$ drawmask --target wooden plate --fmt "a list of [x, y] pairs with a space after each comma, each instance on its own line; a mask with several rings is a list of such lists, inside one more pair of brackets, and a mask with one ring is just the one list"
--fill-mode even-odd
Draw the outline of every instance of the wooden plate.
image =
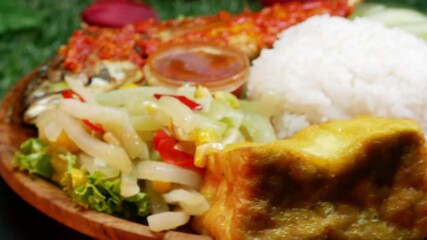
[[27, 85], [37, 72], [33, 71], [18, 82], [5, 96], [0, 106], [0, 171], [1, 175], [8, 185], [22, 198], [27, 202], [40, 211], [59, 222], [77, 231], [97, 239], [124, 239], [128, 240], [141, 239], [141, 240], [148, 239], [207, 240], [212, 238], [204, 236], [188, 233], [172, 231], [157, 233], [151, 232], [147, 226], [122, 219], [102, 213], [91, 210], [87, 210], [75, 205], [61, 189], [49, 182], [41, 178], [17, 171], [14, 167], [12, 162], [14, 157], [14, 153], [22, 142], [35, 134], [34, 130], [25, 127], [21, 124], [19, 108], [21, 97]]

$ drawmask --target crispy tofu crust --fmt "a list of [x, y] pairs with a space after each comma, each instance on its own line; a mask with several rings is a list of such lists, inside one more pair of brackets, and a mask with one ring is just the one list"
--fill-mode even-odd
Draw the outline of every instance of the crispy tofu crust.
[[205, 182], [201, 190], [212, 206], [207, 213], [195, 219], [193, 226], [201, 233], [210, 235], [217, 239], [393, 239], [424, 239], [427, 235], [427, 151], [423, 132], [415, 122], [408, 120], [398, 120], [374, 117], [359, 117], [352, 120], [342, 121], [333, 121], [309, 127], [289, 139], [263, 144], [248, 143], [229, 146], [209, 163]]

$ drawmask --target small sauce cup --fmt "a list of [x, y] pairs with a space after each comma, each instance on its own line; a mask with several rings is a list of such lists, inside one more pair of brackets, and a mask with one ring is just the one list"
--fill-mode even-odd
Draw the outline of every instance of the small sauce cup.
[[242, 52], [231, 47], [216, 45], [209, 43], [202, 43], [192, 42], [166, 46], [156, 51], [149, 56], [145, 69], [144, 68], [148, 84], [152, 85], [172, 87], [178, 87], [186, 84], [195, 85], [202, 85], [213, 91], [220, 91], [237, 92], [246, 82], [248, 77], [250, 64], [247, 56]]

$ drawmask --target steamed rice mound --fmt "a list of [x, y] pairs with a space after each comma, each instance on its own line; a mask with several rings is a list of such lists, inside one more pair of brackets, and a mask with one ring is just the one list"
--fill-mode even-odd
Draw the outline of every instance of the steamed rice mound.
[[427, 133], [427, 44], [410, 34], [397, 29], [390, 29], [381, 24], [363, 19], [350, 20], [338, 17], [316, 16], [281, 33], [273, 48], [262, 51], [260, 57], [253, 62], [248, 83], [248, 97], [255, 99], [270, 92], [278, 94], [282, 102], [279, 116], [274, 120], [280, 137], [289, 136], [310, 124], [333, 119], [348, 119], [358, 115], [370, 115], [397, 118], [408, 118], [416, 120]]

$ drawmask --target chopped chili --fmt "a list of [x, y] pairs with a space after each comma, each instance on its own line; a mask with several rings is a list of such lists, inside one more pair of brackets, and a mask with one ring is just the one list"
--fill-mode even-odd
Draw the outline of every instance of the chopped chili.
[[188, 107], [192, 110], [195, 111], [199, 111], [203, 109], [201, 105], [194, 101], [184, 96], [180, 95], [161, 94], [160, 94], [154, 94], [154, 97], [157, 99], [159, 99], [164, 96], [167, 96], [175, 98]]
[[[102, 134], [101, 135], [105, 133], [105, 131], [101, 124], [91, 122], [91, 121], [86, 119], [82, 119], [82, 122], [93, 131], [98, 134]], [[78, 100], [82, 102], [85, 102], [85, 100], [77, 93], [70, 89], [69, 90], [65, 90], [61, 93], [63, 98], [68, 99], [74, 99]]]
[[176, 146], [180, 141], [168, 135], [163, 129], [159, 129], [156, 133], [153, 139], [153, 145], [154, 149], [158, 151], [163, 161], [174, 165], [192, 170], [198, 173], [203, 175], [205, 170], [203, 168], [199, 168], [194, 165], [194, 155], [178, 150]]

